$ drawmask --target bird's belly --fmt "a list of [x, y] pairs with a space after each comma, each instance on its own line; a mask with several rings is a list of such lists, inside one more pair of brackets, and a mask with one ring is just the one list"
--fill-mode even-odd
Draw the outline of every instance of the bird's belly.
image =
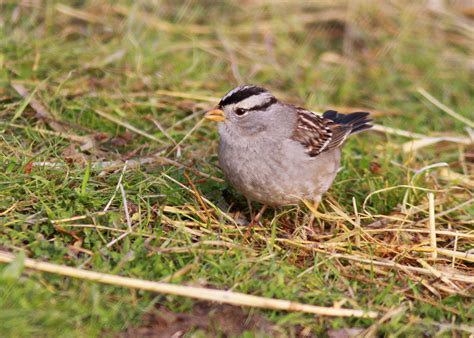
[[[313, 158], [306, 155], [300, 147], [292, 144], [279, 144], [272, 147], [255, 147], [249, 146], [244, 149], [221, 145], [219, 153], [219, 159], [220, 165], [226, 177], [232, 185], [249, 199], [273, 206], [296, 204], [300, 203], [302, 199], [319, 200], [320, 196], [328, 190], [337, 172], [340, 156], [339, 151], [325, 153]], [[264, 152], [257, 149], [269, 149]]]

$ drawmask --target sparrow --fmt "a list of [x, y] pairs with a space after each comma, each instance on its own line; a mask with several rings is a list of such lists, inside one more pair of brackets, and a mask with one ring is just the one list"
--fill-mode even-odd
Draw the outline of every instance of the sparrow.
[[230, 90], [220, 101], [216, 108], [207, 112], [204, 118], [217, 122], [220, 139], [218, 151], [219, 164], [227, 180], [241, 193], [250, 200], [259, 202], [266, 206], [274, 207], [298, 204], [304, 200], [319, 203], [323, 194], [329, 189], [340, 167], [342, 145], [350, 135], [364, 131], [372, 127], [368, 112], [355, 112], [348, 114], [342, 114], [330, 109], [320, 116], [306, 109], [279, 101], [270, 91], [255, 85], [243, 85]]

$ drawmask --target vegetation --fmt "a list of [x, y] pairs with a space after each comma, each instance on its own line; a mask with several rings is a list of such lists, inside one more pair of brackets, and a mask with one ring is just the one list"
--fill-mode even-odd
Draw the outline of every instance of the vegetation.
[[[335, 335], [352, 328], [351, 334], [405, 336], [467, 336], [474, 332], [473, 275], [474, 161], [472, 109], [474, 105], [472, 10], [457, 2], [362, 1], [278, 2], [264, 0], [232, 1], [6, 1], [0, 3], [0, 250], [47, 262], [140, 279], [206, 287], [318, 305], [378, 311], [378, 319], [328, 317], [296, 312], [244, 308], [243, 325], [238, 329], [183, 324], [186, 336], [203, 336], [207, 333], [252, 336]], [[204, 110], [212, 108], [221, 96], [239, 83], [256, 83], [271, 89], [279, 98], [319, 111], [335, 108], [343, 112], [362, 110], [372, 111], [378, 127], [346, 142], [342, 170], [316, 212], [304, 206], [267, 210], [259, 225], [248, 231], [246, 223], [251, 216], [245, 200], [225, 183], [217, 164], [215, 126], [203, 121]], [[217, 310], [189, 298], [134, 290], [23, 269], [21, 257], [12, 263], [0, 265], [0, 333], [2, 337], [132, 335], [160, 329], [160, 313], [182, 313], [188, 319]], [[317, 216], [313, 227], [308, 224], [312, 211]]]

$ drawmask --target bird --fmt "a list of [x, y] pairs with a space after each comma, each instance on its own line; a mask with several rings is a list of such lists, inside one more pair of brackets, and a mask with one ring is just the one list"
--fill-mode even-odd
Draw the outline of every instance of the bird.
[[[268, 89], [255, 85], [241, 85], [231, 90], [223, 96], [216, 108], [207, 111], [204, 118], [218, 123], [219, 140], [218, 155], [219, 165], [229, 183], [249, 200], [261, 203], [265, 208], [299, 204], [304, 200], [311, 201], [316, 205], [321, 201], [322, 196], [331, 186], [340, 167], [342, 145], [349, 136], [372, 128], [369, 112], [356, 112], [344, 114], [329, 110], [320, 115], [309, 110], [279, 101]], [[262, 209], [256, 218], [261, 217]]]

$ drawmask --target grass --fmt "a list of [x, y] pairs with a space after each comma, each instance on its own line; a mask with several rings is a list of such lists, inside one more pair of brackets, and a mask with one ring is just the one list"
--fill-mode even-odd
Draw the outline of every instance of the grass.
[[[402, 147], [413, 139], [386, 132], [369, 132], [350, 139], [344, 149], [343, 168], [320, 206], [314, 229], [305, 228], [310, 212], [305, 206], [266, 211], [260, 226], [245, 237], [246, 228], [224, 217], [220, 209], [236, 220], [250, 216], [244, 199], [224, 182], [216, 158], [217, 133], [213, 125], [201, 122], [203, 112], [213, 106], [220, 96], [240, 82], [263, 84], [280, 98], [320, 111], [335, 107], [342, 111], [363, 109], [373, 111], [378, 124], [428, 136], [457, 136], [469, 139], [466, 123], [451, 116], [420, 94], [420, 88], [471, 122], [473, 105], [472, 26], [456, 1], [442, 9], [406, 2], [294, 3], [290, 2], [246, 1], [244, 6], [233, 2], [190, 1], [177, 5], [172, 2], [84, 2], [27, 2], [5, 1], [0, 4], [0, 249], [16, 253], [23, 252], [30, 258], [134, 278], [210, 287], [325, 306], [342, 303], [344, 307], [375, 310], [382, 314], [380, 319], [329, 318], [300, 313], [245, 309], [251, 314], [260, 313], [284, 336], [303, 332], [321, 336], [342, 328], [361, 328], [365, 335], [420, 336], [466, 336], [474, 330], [473, 282], [473, 145], [468, 142], [443, 142], [408, 152]], [[0, 266], [0, 331], [5, 337], [114, 335], [141, 324], [142, 318], [159, 304], [177, 312], [190, 312], [196, 302], [186, 298], [125, 289], [24, 270], [19, 262]], [[451, 251], [431, 258], [428, 193], [434, 191], [438, 248]], [[470, 252], [470, 256], [452, 258], [453, 252]], [[423, 170], [431, 165], [444, 162], [449, 165]], [[117, 187], [120, 178], [126, 198]], [[127, 170], [121, 175], [125, 160], [129, 160]], [[130, 226], [132, 232], [117, 240]], [[262, 335], [256, 329], [246, 336]], [[213, 208], [201, 196], [218, 206]]]

